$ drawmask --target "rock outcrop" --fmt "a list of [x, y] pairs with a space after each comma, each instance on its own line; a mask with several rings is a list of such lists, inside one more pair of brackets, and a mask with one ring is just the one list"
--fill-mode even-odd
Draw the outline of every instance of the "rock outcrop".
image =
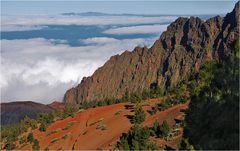
[[174, 86], [179, 82], [187, 78], [190, 73], [195, 70], [198, 70], [201, 64], [207, 60], [216, 59], [218, 60], [232, 53], [232, 43], [239, 38], [239, 1], [232, 12], [223, 17], [217, 16], [204, 21], [199, 18], [194, 17], [186, 18], [181, 17], [167, 27], [167, 31], [163, 32], [159, 39], [155, 42], [151, 48], [143, 47], [136, 47], [132, 52], [126, 51], [120, 55], [112, 56], [103, 66], [96, 70], [92, 76], [83, 78], [81, 82], [78, 86], [67, 91], [64, 97], [64, 102], [68, 104], [77, 104], [86, 101], [96, 101], [111, 97], [118, 98], [122, 97], [126, 91], [131, 92], [141, 91], [146, 88], [149, 89], [151, 84], [157, 84], [163, 91]]

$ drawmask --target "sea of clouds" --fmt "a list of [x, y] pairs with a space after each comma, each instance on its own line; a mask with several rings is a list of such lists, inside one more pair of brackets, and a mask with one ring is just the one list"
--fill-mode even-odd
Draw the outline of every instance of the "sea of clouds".
[[[78, 40], [85, 45], [73, 46], [69, 45], [66, 40], [58, 39], [47, 39], [43, 37], [24, 39], [18, 37], [10, 39], [1, 38], [1, 70], [0, 75], [1, 97], [1, 101], [5, 102], [14, 101], [27, 101], [29, 100], [44, 103], [49, 103], [55, 100], [61, 101], [66, 90], [78, 84], [84, 76], [90, 76], [97, 68], [101, 66], [113, 55], [120, 54], [126, 50], [132, 51], [137, 46], [151, 46], [153, 43], [167, 27], [168, 23], [176, 19], [176, 16], [157, 16], [153, 17], [135, 16], [72, 16], [60, 15], [56, 16], [38, 15], [40, 16], [32, 15], [27, 16], [2, 16], [1, 32], [7, 33], [12, 32], [30, 31], [46, 29], [49, 25], [91, 25], [100, 26], [115, 25], [108, 29], [101, 31], [109, 36], [104, 37], [98, 36], [94, 37], [90, 37], [83, 39]], [[133, 35], [135, 34], [154, 34], [157, 36], [148, 37], [144, 38], [142, 37], [119, 39], [113, 38], [113, 35]]]

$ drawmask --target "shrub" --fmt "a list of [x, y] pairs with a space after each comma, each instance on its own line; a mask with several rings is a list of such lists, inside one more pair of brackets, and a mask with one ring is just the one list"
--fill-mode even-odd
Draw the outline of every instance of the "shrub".
[[194, 151], [194, 149], [193, 145], [190, 144], [188, 140], [189, 139], [183, 138], [180, 145], [180, 149], [183, 150], [187, 150]]
[[159, 136], [164, 137], [166, 137], [168, 134], [170, 130], [169, 126], [166, 120], [164, 120], [162, 124], [159, 128]]
[[28, 142], [32, 143], [34, 140], [33, 133], [29, 133], [27, 139]]
[[66, 130], [70, 128], [70, 127], [74, 125], [74, 122], [70, 122], [63, 128], [62, 129], [62, 130]]
[[147, 127], [143, 127], [137, 124], [131, 128], [127, 134], [125, 133], [124, 132], [120, 138], [120, 141], [118, 141], [116, 147], [120, 150], [153, 150], [157, 148], [155, 144], [154, 146], [149, 140], [150, 134], [150, 129]]
[[59, 138], [55, 138], [49, 143], [52, 144], [60, 140]]
[[166, 120], [163, 121], [162, 125], [159, 125], [158, 121], [156, 119], [153, 124], [152, 130], [153, 130], [155, 135], [159, 137], [166, 137], [168, 134], [170, 130], [169, 126]]
[[65, 134], [62, 138], [63, 139], [67, 139], [70, 135], [71, 137], [71, 133], [67, 133], [69, 134]]
[[12, 150], [16, 148], [16, 144], [12, 142], [7, 142], [5, 146], [6, 150]]
[[146, 116], [146, 115], [143, 109], [140, 105], [137, 105], [135, 109], [135, 114], [133, 118], [133, 122], [137, 124], [139, 124], [143, 122], [145, 120]]
[[140, 94], [138, 93], [134, 93], [130, 95], [130, 101], [133, 103], [137, 103], [141, 101], [141, 99], [142, 99]]
[[39, 130], [42, 132], [45, 132], [47, 128], [47, 125], [45, 123], [41, 123], [40, 128], [39, 126]]
[[37, 139], [34, 139], [33, 143], [32, 150], [39, 150], [40, 149], [39, 142]]

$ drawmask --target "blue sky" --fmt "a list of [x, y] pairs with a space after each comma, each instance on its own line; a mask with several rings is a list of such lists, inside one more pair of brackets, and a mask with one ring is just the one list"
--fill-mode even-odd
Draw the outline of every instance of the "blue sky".
[[193, 15], [200, 14], [224, 14], [230, 11], [233, 7], [236, 1], [1, 1], [2, 5], [2, 9], [1, 13], [4, 14], [20, 14], [18, 15], [25, 14], [58, 14], [68, 12], [89, 12], [89, 11], [93, 12], [116, 13], [123, 13], [144, 14], [168, 14], [166, 15], [172, 14], [176, 15], [188, 14], [186, 15], [193, 14]]

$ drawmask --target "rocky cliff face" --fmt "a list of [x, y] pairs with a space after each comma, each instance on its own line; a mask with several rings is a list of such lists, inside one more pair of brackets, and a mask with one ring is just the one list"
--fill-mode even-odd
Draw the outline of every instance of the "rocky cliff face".
[[86, 101], [100, 100], [111, 97], [118, 98], [122, 97], [126, 91], [131, 92], [141, 91], [146, 88], [149, 89], [151, 84], [158, 84], [160, 88], [164, 90], [175, 85], [180, 81], [186, 79], [190, 72], [199, 69], [200, 65], [207, 60], [216, 59], [220, 59], [232, 53], [231, 44], [239, 38], [239, 1], [232, 12], [223, 17], [217, 16], [204, 21], [199, 18], [192, 17], [188, 18], [179, 18], [174, 22], [168, 26], [167, 31], [163, 32], [159, 39], [154, 44], [151, 48], [143, 47], [137, 47], [131, 52], [126, 51], [120, 55], [113, 56], [90, 77], [84, 78], [78, 86], [67, 91], [64, 98], [64, 102], [68, 104], [77, 104]]

